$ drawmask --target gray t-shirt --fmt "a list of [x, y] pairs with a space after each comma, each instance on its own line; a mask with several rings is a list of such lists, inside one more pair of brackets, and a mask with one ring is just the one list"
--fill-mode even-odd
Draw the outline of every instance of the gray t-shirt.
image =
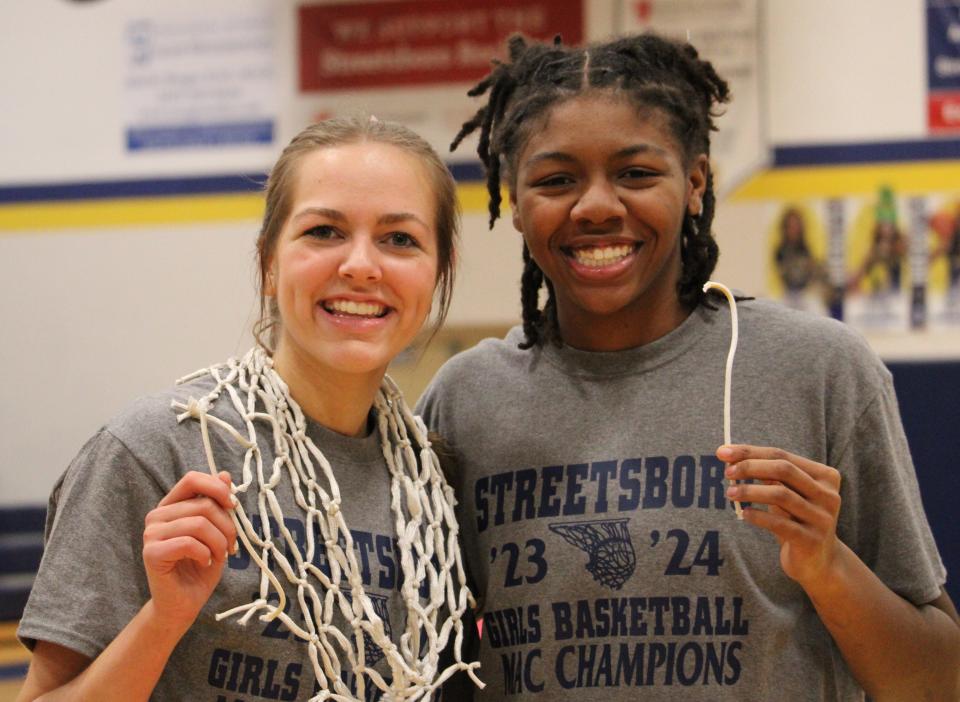
[[[476, 698], [497, 701], [521, 694], [544, 700], [825, 700], [860, 700], [863, 694], [802, 589], [782, 572], [774, 536], [735, 518], [715, 451], [723, 441], [724, 370], [730, 335], [730, 314], [725, 304], [717, 311], [700, 306], [675, 330], [653, 343], [628, 351], [594, 353], [551, 346], [520, 351], [521, 329], [513, 329], [504, 340], [487, 340], [447, 362], [417, 406], [430, 427], [443, 435], [460, 461], [462, 542], [483, 610], [482, 669], [487, 688]], [[838, 322], [790, 311], [768, 302], [739, 303], [740, 335], [732, 382], [732, 441], [779, 447], [837, 468], [843, 474], [839, 535], [891, 589], [916, 604], [936, 599], [946, 575], [926, 521], [889, 373], [860, 337]]]
[[[188, 470], [208, 470], [198, 422], [190, 419], [178, 425], [171, 401], [204, 396], [214, 387], [209, 375], [137, 402], [101, 429], [82, 449], [53, 490], [49, 505], [45, 553], [18, 632], [30, 648], [38, 639], [56, 643], [95, 658], [125, 626], [150, 596], [142, 559], [144, 517]], [[229, 558], [219, 585], [197, 619], [175, 649], [151, 699], [221, 702], [243, 700], [305, 700], [315, 694], [315, 675], [305, 642], [292, 634], [279, 620], [266, 623], [254, 617], [243, 627], [233, 618], [217, 622], [214, 615], [258, 597], [261, 574], [242, 546], [238, 554]], [[401, 569], [396, 547], [396, 529], [390, 505], [390, 479], [376, 429], [362, 439], [342, 436], [308, 420], [307, 433], [331, 463], [341, 490], [344, 517], [351, 532], [364, 586], [396, 644], [404, 630], [407, 612], [400, 595]], [[239, 483], [244, 449], [226, 432], [209, 425], [216, 463]], [[276, 489], [287, 527], [301, 546], [305, 542], [304, 513], [293, 501], [289, 478], [285, 476]], [[256, 528], [261, 529], [255, 484], [239, 498]], [[273, 458], [273, 436], [258, 422], [258, 439], [268, 471]], [[210, 412], [241, 428], [240, 419], [223, 395]], [[389, 680], [389, 668], [380, 649], [368, 641], [367, 662], [377, 658], [376, 669]], [[286, 587], [287, 602], [297, 614], [295, 586]], [[313, 562], [329, 574], [322, 547]], [[338, 611], [334, 619], [349, 638], [351, 634]]]

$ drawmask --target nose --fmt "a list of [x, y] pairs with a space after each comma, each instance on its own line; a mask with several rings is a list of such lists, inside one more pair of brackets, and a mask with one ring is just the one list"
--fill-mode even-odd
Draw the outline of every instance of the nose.
[[588, 182], [586, 187], [571, 210], [571, 218], [580, 225], [598, 225], [622, 220], [626, 213], [624, 204], [619, 197], [613, 184], [604, 178]]
[[382, 276], [380, 261], [380, 253], [371, 239], [360, 236], [355, 236], [348, 243], [345, 253], [345, 257], [339, 266], [339, 273], [343, 278], [356, 282], [375, 282], [380, 280]]

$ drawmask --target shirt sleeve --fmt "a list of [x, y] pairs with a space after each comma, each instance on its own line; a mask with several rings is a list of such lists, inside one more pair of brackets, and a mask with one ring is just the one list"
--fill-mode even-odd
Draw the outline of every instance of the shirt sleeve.
[[418, 400], [415, 407], [414, 412], [421, 417], [429, 430], [439, 433], [438, 427], [436, 426], [438, 418], [437, 415], [437, 391], [436, 386], [437, 382], [436, 377], [433, 382], [427, 387]]
[[53, 489], [48, 506], [44, 554], [17, 634], [31, 651], [39, 639], [59, 644], [91, 658], [96, 657], [120, 632], [148, 599], [149, 591], [142, 559], [144, 518], [163, 496], [161, 487], [146, 474], [141, 465], [120, 440], [104, 429], [94, 436], [81, 450]]
[[926, 517], [914, 468], [901, 420], [891, 377], [886, 374], [877, 393], [856, 419], [849, 440], [839, 453], [836, 466], [842, 473], [841, 493], [842, 503], [837, 533], [891, 590], [917, 605], [928, 603], [936, 598], [946, 580], [946, 572]]

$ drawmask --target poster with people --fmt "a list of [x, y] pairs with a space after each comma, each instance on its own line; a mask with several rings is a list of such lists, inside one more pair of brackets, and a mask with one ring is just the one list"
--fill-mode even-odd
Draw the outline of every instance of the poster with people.
[[800, 201], [785, 200], [768, 227], [768, 293], [790, 307], [831, 315], [864, 331], [904, 331], [921, 329], [960, 328], [960, 194], [899, 194], [889, 185], [880, 185], [868, 197], [842, 197]]
[[929, 274], [930, 288], [930, 318], [932, 326], [951, 326], [960, 327], [960, 194], [943, 199], [935, 205], [929, 219], [932, 243]]
[[827, 313], [829, 290], [826, 272], [827, 237], [822, 218], [815, 207], [802, 203], [787, 203], [771, 225], [769, 234], [771, 263], [768, 284], [773, 295], [782, 299], [785, 304], [792, 308]]
[[903, 210], [891, 188], [882, 185], [875, 196], [859, 203], [849, 227], [846, 246], [847, 264], [845, 319], [856, 326], [866, 329], [908, 329], [910, 320], [910, 291], [912, 287], [911, 272], [922, 280], [924, 272], [907, 264], [910, 234]]

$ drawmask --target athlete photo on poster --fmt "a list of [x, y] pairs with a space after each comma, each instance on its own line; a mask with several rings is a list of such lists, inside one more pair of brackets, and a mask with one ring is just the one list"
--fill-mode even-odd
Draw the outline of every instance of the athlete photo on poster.
[[906, 330], [909, 326], [910, 316], [909, 294], [908, 237], [904, 229], [903, 217], [894, 192], [891, 188], [884, 186], [878, 189], [876, 197], [863, 203], [850, 225], [846, 238], [847, 276], [846, 287], [847, 291], [845, 320], [862, 329]]
[[930, 303], [930, 323], [932, 327], [960, 327], [960, 196], [953, 196], [932, 207], [929, 222], [931, 245], [929, 269]]
[[826, 236], [821, 222], [810, 205], [789, 203], [781, 211], [769, 228], [769, 238], [771, 250], [768, 286], [773, 297], [779, 299], [790, 308], [826, 313], [827, 307], [826, 269], [825, 264]]

